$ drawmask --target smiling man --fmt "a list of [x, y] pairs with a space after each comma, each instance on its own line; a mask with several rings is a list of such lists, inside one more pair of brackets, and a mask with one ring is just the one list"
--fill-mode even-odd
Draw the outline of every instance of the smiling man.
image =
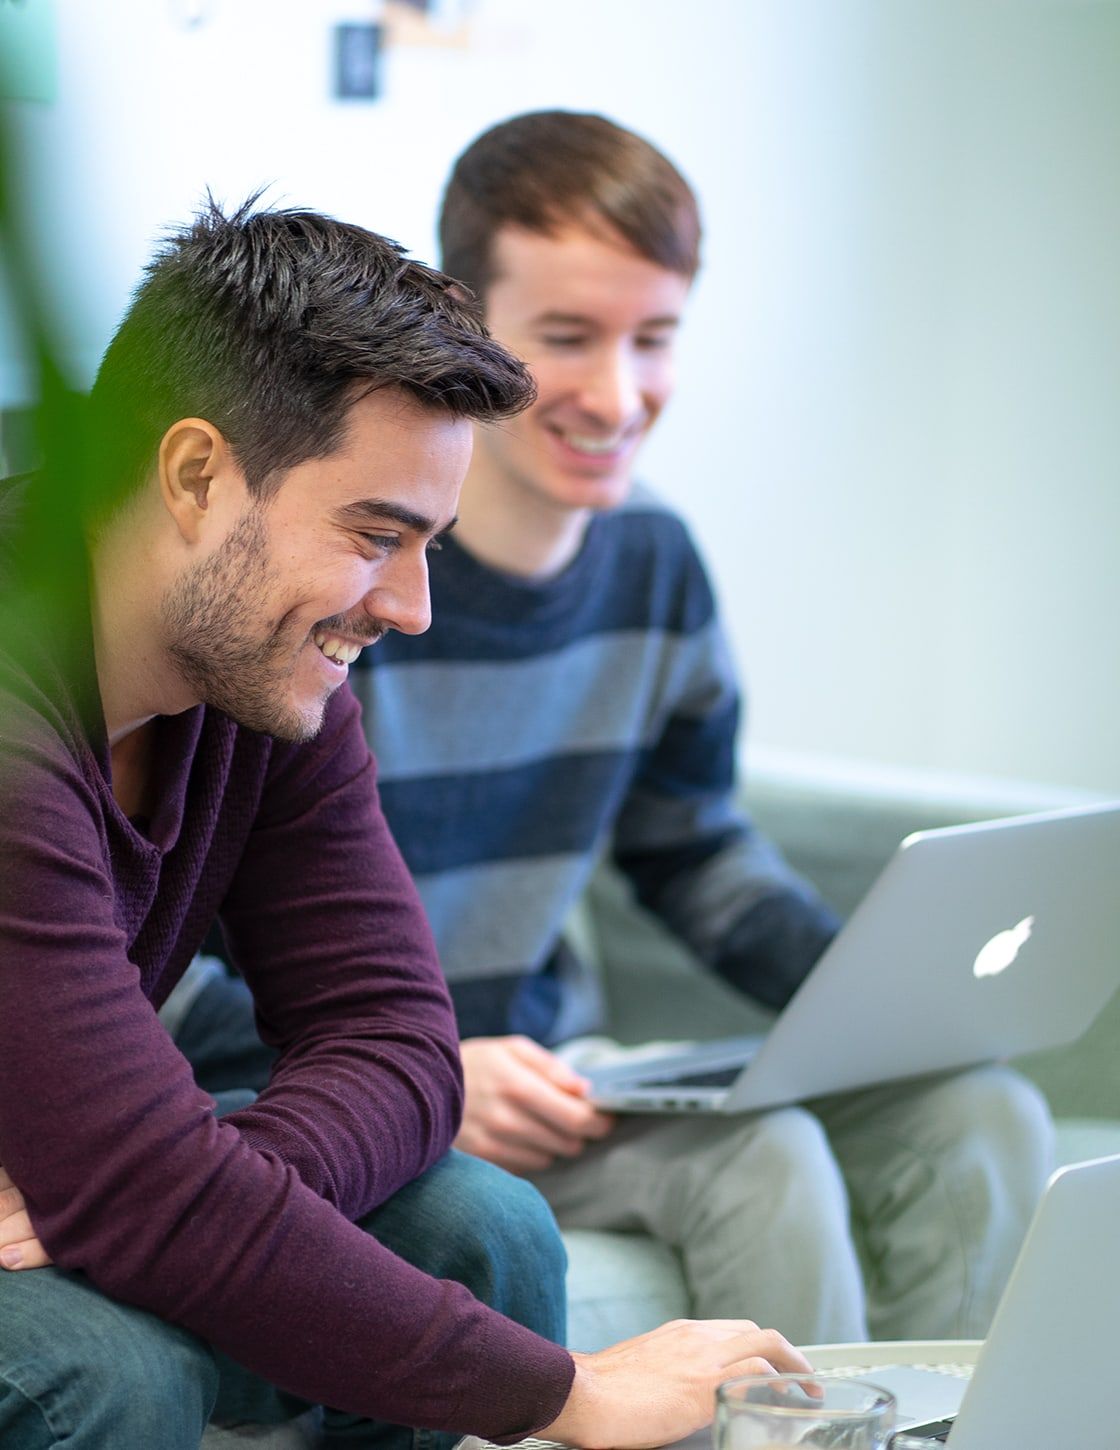
[[[479, 427], [454, 539], [433, 563], [433, 629], [420, 640], [395, 639], [356, 679], [381, 771], [385, 810], [429, 912], [459, 1019], [467, 1092], [459, 1147], [532, 1178], [566, 1227], [646, 1231], [678, 1251], [696, 1314], [751, 1314], [801, 1342], [983, 1334], [1046, 1176], [1051, 1142], [1046, 1110], [1031, 1086], [998, 1068], [734, 1119], [611, 1119], [593, 1108], [577, 1066], [601, 1046], [584, 1038], [611, 1029], [592, 974], [562, 942], [564, 918], [605, 852], [636, 894], [711, 972], [768, 1007], [782, 1008], [834, 933], [837, 918], [739, 811], [735, 787], [739, 693], [703, 564], [679, 517], [634, 481], [641, 446], [674, 392], [676, 344], [699, 263], [701, 226], [694, 194], [676, 167], [644, 139], [600, 116], [545, 111], [513, 118], [478, 137], [454, 164], [439, 219], [443, 266], [477, 291], [492, 333], [529, 365], [538, 400], [513, 420]], [[742, 488], [750, 460], [729, 456], [726, 487]]]
[[[529, 1186], [449, 1148], [460, 1122], [462, 1082], [453, 1016], [422, 910], [378, 807], [373, 764], [345, 678], [362, 648], [388, 632], [419, 633], [429, 625], [427, 555], [454, 521], [474, 421], [494, 422], [522, 408], [533, 392], [522, 366], [489, 338], [462, 291], [375, 235], [311, 213], [242, 210], [229, 220], [213, 205], [158, 253], [106, 355], [89, 406], [95, 468], [67, 497], [47, 498], [52, 472], [3, 496], [7, 566], [0, 675], [0, 1265], [0, 1438], [6, 1450], [113, 1446], [195, 1450], [208, 1419], [280, 1419], [310, 1402], [328, 1404], [327, 1440], [348, 1445], [444, 1445], [462, 1431], [511, 1438], [545, 1426], [574, 1443], [650, 1444], [682, 1434], [709, 1418], [712, 1386], [730, 1372], [806, 1363], [779, 1337], [747, 1322], [678, 1326], [604, 1356], [572, 1357], [554, 1341], [563, 1335], [563, 1258], [548, 1210]], [[216, 915], [249, 988], [276, 1063], [266, 1089], [220, 1118], [155, 1015]], [[62, 547], [76, 496], [84, 499], [78, 578], [28, 569], [45, 539]]]

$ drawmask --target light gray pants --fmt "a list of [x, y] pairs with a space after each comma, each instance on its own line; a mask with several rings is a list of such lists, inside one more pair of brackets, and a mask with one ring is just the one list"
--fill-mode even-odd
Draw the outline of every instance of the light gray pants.
[[1008, 1068], [990, 1067], [819, 1099], [809, 1105], [741, 1116], [621, 1117], [612, 1137], [533, 1177], [564, 1228], [644, 1231], [679, 1251], [696, 1317], [748, 1317], [803, 1344], [881, 1339], [983, 1337], [1052, 1164], [1053, 1136], [1049, 1113], [1037, 1089]]

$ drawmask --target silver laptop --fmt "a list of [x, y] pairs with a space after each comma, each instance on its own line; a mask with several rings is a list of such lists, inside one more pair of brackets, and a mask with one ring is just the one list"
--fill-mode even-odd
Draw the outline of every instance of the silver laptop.
[[728, 1039], [589, 1070], [595, 1102], [608, 1110], [630, 1112], [748, 1111], [1006, 1057], [1069, 1041], [1081, 1034], [1116, 990], [1119, 977], [1120, 895], [1115, 886], [1120, 854], [1120, 802], [919, 832], [905, 839], [874, 885], [765, 1037]]

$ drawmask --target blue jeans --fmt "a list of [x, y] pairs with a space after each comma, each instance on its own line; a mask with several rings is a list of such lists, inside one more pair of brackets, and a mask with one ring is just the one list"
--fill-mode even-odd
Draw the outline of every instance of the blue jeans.
[[[197, 1450], [207, 1421], [273, 1423], [294, 1417], [309, 1407], [246, 1371], [189, 1332], [103, 1295], [80, 1274], [47, 1268], [0, 1273], [0, 1444], [7, 1450], [155, 1450]], [[564, 1251], [547, 1205], [529, 1185], [477, 1159], [452, 1152], [362, 1221], [361, 1226], [402, 1257], [431, 1275], [463, 1282], [478, 1298], [550, 1339], [565, 1342]], [[448, 1450], [459, 1435], [387, 1425], [328, 1409], [323, 1416], [323, 1444], [396, 1450]]]
[[193, 961], [184, 980], [178, 984], [160, 1012], [161, 1020], [190, 1064], [199, 1087], [216, 1096], [235, 1090], [262, 1091], [268, 1082], [276, 1054], [258, 1036], [251, 993], [243, 980], [228, 974], [217, 958], [199, 957]]

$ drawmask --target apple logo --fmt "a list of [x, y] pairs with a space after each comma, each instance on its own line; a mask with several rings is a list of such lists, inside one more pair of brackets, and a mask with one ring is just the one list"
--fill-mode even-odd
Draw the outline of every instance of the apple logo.
[[1030, 936], [1034, 925], [1034, 915], [1025, 918], [1014, 926], [998, 933], [985, 944], [977, 955], [973, 967], [973, 975], [978, 979], [1000, 974], [1014, 962], [1022, 946]]

